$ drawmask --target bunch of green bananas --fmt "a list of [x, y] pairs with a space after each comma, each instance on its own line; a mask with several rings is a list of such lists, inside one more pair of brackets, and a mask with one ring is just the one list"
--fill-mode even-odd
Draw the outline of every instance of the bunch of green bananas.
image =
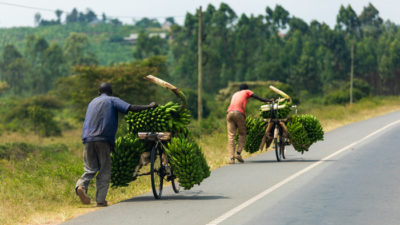
[[167, 104], [137, 112], [129, 112], [125, 119], [128, 124], [128, 133], [147, 132], [153, 132], [168, 131], [173, 133], [186, 134], [189, 132], [186, 126], [190, 121], [191, 116], [189, 110], [185, 109], [181, 109], [179, 104], [171, 102], [168, 102]]
[[[280, 119], [287, 118], [287, 117], [291, 111], [291, 108], [292, 104], [286, 100], [284, 101], [279, 103], [279, 107], [280, 106], [284, 105], [284, 108], [280, 108], [277, 112], [278, 112], [278, 118]], [[261, 117], [264, 118], [271, 118], [271, 111], [261, 111]]]
[[267, 123], [261, 118], [256, 119], [250, 118], [252, 117], [247, 117], [246, 120], [246, 133], [247, 131], [246, 139], [244, 147], [245, 152], [253, 153], [259, 150], [259, 147], [261, 143], [263, 137], [265, 133]]
[[289, 138], [292, 144], [297, 151], [304, 153], [304, 151], [308, 151], [309, 147], [314, 143], [320, 140], [323, 140], [324, 133], [321, 125], [317, 118], [312, 115], [306, 114], [304, 115], [296, 115], [292, 116], [291, 120], [288, 122], [287, 127], [289, 134]]
[[139, 162], [141, 154], [145, 151], [145, 145], [137, 136], [132, 134], [127, 135], [122, 137], [117, 138], [115, 145], [115, 150], [111, 154], [111, 182], [113, 187], [123, 186], [127, 186], [129, 182], [130, 182], [136, 179], [133, 175], [135, 169]]
[[187, 190], [191, 188], [196, 184], [199, 185], [202, 181], [204, 179], [210, 176], [210, 169], [202, 152], [198, 144], [184, 137], [174, 137], [167, 145], [165, 150], [169, 160], [170, 165], [174, 173], [177, 177], [181, 186]]
[[314, 143], [318, 141], [323, 140], [323, 136], [324, 134], [323, 129], [320, 123], [316, 117], [312, 115], [308, 114], [303, 114], [305, 115], [295, 115], [294, 118], [300, 121], [300, 122], [304, 127], [306, 130], [311, 143]]

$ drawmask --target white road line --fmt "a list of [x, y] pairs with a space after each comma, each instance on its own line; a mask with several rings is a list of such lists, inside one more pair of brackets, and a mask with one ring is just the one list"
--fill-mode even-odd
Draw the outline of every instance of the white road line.
[[400, 119], [396, 121], [391, 123], [373, 132], [359, 140], [342, 148], [328, 156], [316, 162], [296, 173], [278, 183], [267, 189], [241, 204], [225, 213], [224, 214], [208, 223], [207, 225], [215, 225], [219, 224], [230, 217], [234, 215], [243, 209], [249, 206], [258, 200], [264, 197], [280, 187], [293, 180], [299, 176], [314, 168], [322, 163], [347, 150], [358, 144], [379, 133], [390, 127], [400, 123]]

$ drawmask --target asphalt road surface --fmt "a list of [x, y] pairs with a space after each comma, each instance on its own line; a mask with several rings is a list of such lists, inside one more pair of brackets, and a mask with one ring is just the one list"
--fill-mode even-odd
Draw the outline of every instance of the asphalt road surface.
[[162, 200], [155, 200], [151, 192], [73, 219], [65, 223], [69, 225], [76, 224], [94, 225], [129, 224], [148, 225], [169, 224], [177, 225], [214, 224], [231, 224], [306, 225], [350, 224], [355, 225], [375, 224], [396, 225], [400, 224], [400, 111], [338, 128], [325, 134], [325, 140], [314, 144], [309, 151], [302, 155], [289, 147], [286, 153], [287, 160], [277, 163], [273, 152], [268, 152], [246, 160], [244, 164], [229, 165], [212, 171], [211, 176], [190, 190], [174, 194], [171, 187], [164, 187]]

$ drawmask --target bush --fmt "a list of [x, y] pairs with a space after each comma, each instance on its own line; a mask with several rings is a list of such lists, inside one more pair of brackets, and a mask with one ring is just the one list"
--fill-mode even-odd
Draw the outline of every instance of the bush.
[[[347, 83], [344, 88], [340, 88], [337, 90], [330, 92], [326, 95], [325, 96], [323, 101], [325, 105], [332, 104], [344, 104], [349, 103], [350, 99], [349, 84]], [[353, 82], [353, 102], [359, 101], [360, 100], [365, 97], [369, 96], [371, 92], [371, 87], [365, 80], [355, 78]]]
[[11, 131], [22, 131], [31, 130], [40, 136], [57, 136], [61, 135], [61, 129], [59, 123], [54, 120], [55, 111], [63, 108], [64, 104], [60, 100], [53, 96], [37, 96], [29, 98], [18, 100], [10, 105], [7, 112], [5, 112], [4, 121], [3, 121], [5, 128]]

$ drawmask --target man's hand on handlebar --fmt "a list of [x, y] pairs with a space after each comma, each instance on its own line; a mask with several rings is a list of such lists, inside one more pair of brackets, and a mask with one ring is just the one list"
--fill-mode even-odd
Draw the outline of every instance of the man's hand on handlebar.
[[266, 103], [270, 103], [274, 101], [274, 98], [270, 98], [272, 99], [268, 99], [267, 101], [264, 102]]

